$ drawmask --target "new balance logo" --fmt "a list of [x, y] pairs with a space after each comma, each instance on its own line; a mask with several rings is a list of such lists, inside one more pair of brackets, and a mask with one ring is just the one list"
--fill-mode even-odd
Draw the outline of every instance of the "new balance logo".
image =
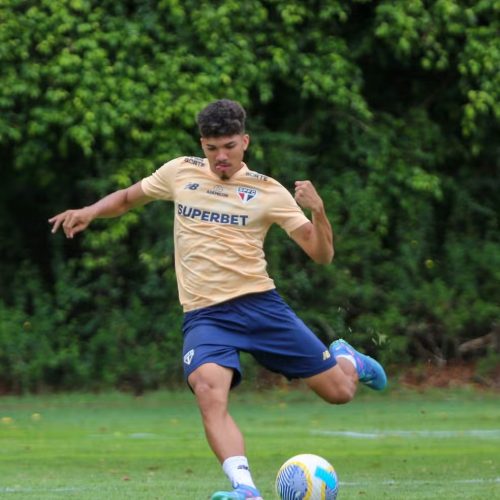
[[183, 359], [185, 364], [190, 365], [191, 362], [194, 355], [194, 349], [192, 349], [185, 354]]

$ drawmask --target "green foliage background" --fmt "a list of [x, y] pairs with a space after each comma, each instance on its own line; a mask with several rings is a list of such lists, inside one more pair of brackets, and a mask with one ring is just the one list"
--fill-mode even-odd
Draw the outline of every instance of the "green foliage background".
[[329, 267], [315, 267], [279, 230], [272, 231], [267, 242], [270, 271], [281, 292], [323, 340], [342, 335], [387, 362], [456, 358], [458, 344], [498, 328], [500, 267], [498, 208], [500, 149], [500, 4], [499, 0], [371, 1], [306, 0], [186, 1], [0, 0], [0, 147], [2, 180], [0, 191], [0, 389], [14, 391], [131, 386], [138, 391], [176, 382], [180, 375], [181, 318], [173, 266], [172, 207], [160, 202], [109, 221], [100, 221], [74, 241], [50, 235], [47, 218], [67, 208], [89, 204], [110, 191], [130, 185], [175, 156], [199, 153], [195, 114], [210, 101], [223, 97], [237, 99], [247, 108], [252, 144], [248, 160], [252, 169], [274, 176], [291, 189], [295, 179], [310, 178], [322, 195], [336, 233], [336, 262]]

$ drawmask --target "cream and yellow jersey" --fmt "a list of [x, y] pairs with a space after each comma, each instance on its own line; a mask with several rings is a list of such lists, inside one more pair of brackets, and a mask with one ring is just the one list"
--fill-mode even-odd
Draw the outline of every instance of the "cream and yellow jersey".
[[175, 265], [180, 302], [186, 312], [223, 302], [245, 294], [268, 291], [275, 288], [273, 280], [269, 277], [263, 247], [265, 237], [271, 225], [275, 222], [289, 234], [309, 221], [290, 193], [276, 180], [252, 171], [245, 164], [228, 180], [222, 180], [211, 171], [207, 159], [192, 157], [182, 157], [169, 161], [140, 183], [145, 194], [153, 199], [173, 201], [175, 205], [174, 212]]

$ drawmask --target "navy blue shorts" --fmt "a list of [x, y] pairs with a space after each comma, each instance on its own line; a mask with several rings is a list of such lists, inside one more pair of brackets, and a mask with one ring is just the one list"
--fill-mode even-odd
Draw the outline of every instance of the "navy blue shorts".
[[240, 351], [248, 352], [262, 365], [271, 371], [282, 374], [289, 379], [310, 377], [333, 367], [336, 363], [324, 344], [296, 315], [275, 290], [242, 296], [223, 303], [187, 312], [184, 317], [183, 330], [184, 335], [183, 358], [184, 374], [186, 379], [196, 368], [206, 363], [214, 363], [234, 370], [233, 387], [241, 381]]

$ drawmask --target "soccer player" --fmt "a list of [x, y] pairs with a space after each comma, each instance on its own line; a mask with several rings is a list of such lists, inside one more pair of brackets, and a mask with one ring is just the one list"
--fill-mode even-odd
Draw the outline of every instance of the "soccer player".
[[[358, 352], [342, 339], [336, 340], [328, 349], [294, 313], [277, 292], [273, 281], [267, 274], [263, 243], [269, 227], [276, 222], [317, 264], [329, 264], [334, 256], [333, 233], [321, 198], [310, 180], [296, 180], [294, 197], [276, 180], [250, 170], [242, 160], [251, 140], [245, 129], [246, 112], [238, 102], [223, 99], [209, 104], [197, 117], [204, 157], [182, 157], [171, 160], [149, 176], [126, 189], [119, 190], [84, 208], [65, 211], [49, 219], [53, 234], [61, 227], [68, 238], [72, 238], [97, 218], [116, 217], [135, 207], [157, 200], [173, 201], [174, 205], [175, 266], [180, 302], [184, 311], [183, 367], [186, 379], [197, 400], [208, 442], [232, 485], [233, 490], [213, 493], [212, 500], [260, 500], [261, 496], [253, 481], [246, 456], [243, 436], [228, 411], [229, 392], [241, 379], [239, 352], [249, 352], [263, 366], [290, 379], [300, 378], [325, 401], [335, 404], [345, 404], [354, 397], [358, 381], [376, 390], [382, 390], [386, 384], [386, 373], [377, 361]], [[302, 210], [310, 212], [309, 219]]]

